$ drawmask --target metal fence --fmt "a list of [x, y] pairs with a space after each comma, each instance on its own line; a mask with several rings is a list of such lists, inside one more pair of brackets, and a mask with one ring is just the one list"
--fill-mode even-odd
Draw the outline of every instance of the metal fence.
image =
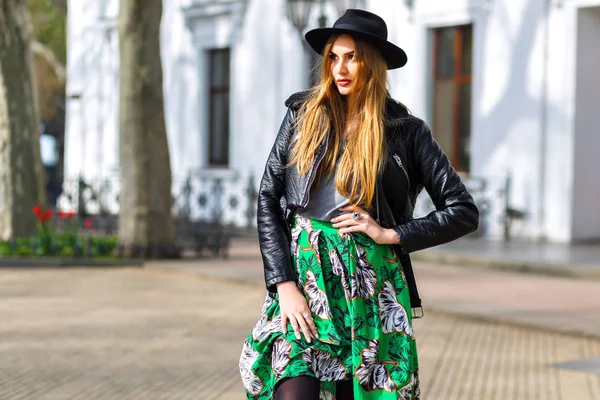
[[[192, 250], [202, 254], [207, 251], [216, 254], [225, 255], [230, 238], [256, 235], [255, 225], [257, 193], [254, 176], [250, 175], [243, 178], [239, 176], [197, 175], [191, 173], [184, 177], [173, 180], [172, 209], [175, 224], [176, 242], [185, 250]], [[86, 180], [82, 178], [66, 179], [60, 188], [52, 188], [56, 202], [54, 206], [61, 210], [74, 211], [80, 224], [84, 226], [86, 220], [90, 221], [90, 230], [97, 234], [117, 234], [118, 224], [120, 181], [116, 178], [110, 179]], [[473, 196], [481, 215], [480, 229], [473, 235], [486, 237], [490, 224], [497, 224], [501, 226], [503, 240], [511, 240], [514, 222], [528, 219], [527, 213], [512, 206], [510, 195], [511, 191], [511, 177], [500, 179], [469, 177], [463, 180]], [[436, 208], [427, 194], [423, 193], [418, 199], [415, 210], [415, 217], [425, 215]]]
[[[477, 237], [488, 236], [491, 225], [495, 224], [500, 226], [502, 233], [502, 238], [505, 242], [511, 240], [513, 233], [513, 227], [516, 221], [525, 221], [528, 217], [528, 213], [523, 210], [515, 208], [512, 203], [510, 195], [512, 186], [512, 180], [510, 174], [503, 178], [499, 177], [480, 177], [472, 176], [462, 179], [472, 196], [480, 212], [480, 226], [477, 232], [472, 235]], [[425, 191], [419, 197], [415, 209], [415, 216], [422, 216], [430, 212], [435, 210], [435, 206]]]
[[[253, 176], [248, 176], [244, 179], [237, 176], [228, 177], [212, 176], [199, 176], [190, 173], [182, 179], [173, 178], [172, 193], [172, 214], [174, 219], [176, 242], [183, 251], [193, 251], [200, 254], [211, 253], [217, 255], [226, 256], [231, 237], [241, 237], [254, 234], [257, 193]], [[118, 233], [118, 225], [120, 182], [118, 178], [87, 180], [81, 177], [65, 180], [60, 187], [47, 188], [56, 200], [51, 206], [58, 210], [75, 212], [78, 223], [97, 234], [111, 235]]]

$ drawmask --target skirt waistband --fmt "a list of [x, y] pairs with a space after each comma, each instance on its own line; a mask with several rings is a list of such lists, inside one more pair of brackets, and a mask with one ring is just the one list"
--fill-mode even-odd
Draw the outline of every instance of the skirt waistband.
[[[332, 235], [339, 235], [339, 228], [333, 227], [333, 223], [329, 221], [299, 216], [292, 219], [291, 226], [292, 230], [298, 234], [300, 230], [313, 231], [321, 231], [326, 237]], [[357, 239], [366, 242], [374, 242], [372, 238], [363, 232], [353, 232], [341, 237], [349, 239]]]
[[314, 229], [329, 230], [333, 230], [337, 231], [338, 228], [333, 227], [333, 223], [329, 221], [312, 218], [302, 217], [295, 217], [292, 221], [292, 227], [296, 227], [300, 226], [302, 227], [306, 226]]

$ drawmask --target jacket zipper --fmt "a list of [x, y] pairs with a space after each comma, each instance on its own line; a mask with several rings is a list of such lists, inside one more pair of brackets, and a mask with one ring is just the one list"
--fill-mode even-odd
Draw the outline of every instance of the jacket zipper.
[[310, 188], [314, 180], [316, 173], [316, 171], [326, 152], [328, 147], [328, 140], [329, 139], [325, 138], [325, 142], [324, 149], [319, 156], [318, 160], [315, 161], [311, 170], [310, 173], [307, 185], [305, 189], [304, 197], [301, 203], [301, 207], [305, 208], [308, 203], [310, 195]]
[[397, 154], [394, 153], [393, 156], [394, 159], [400, 168], [404, 173], [406, 177], [408, 185], [408, 189], [410, 189], [410, 181], [409, 176], [405, 168], [404, 167], [402, 162], [400, 158]]
[[381, 225], [380, 215], [379, 210], [378, 189], [378, 181], [377, 179], [375, 187], [376, 207], [376, 220], [379, 225]]

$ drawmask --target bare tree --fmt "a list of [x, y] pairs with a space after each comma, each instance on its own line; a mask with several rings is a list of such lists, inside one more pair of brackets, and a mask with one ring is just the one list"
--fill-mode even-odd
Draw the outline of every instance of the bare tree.
[[121, 184], [119, 230], [120, 240], [125, 249], [125, 256], [145, 255], [152, 257], [163, 257], [174, 255], [174, 235], [171, 208], [171, 170], [164, 115], [163, 85], [160, 49], [160, 25], [162, 13], [162, 0], [121, 0], [119, 15], [120, 75], [120, 119], [119, 123]]
[[32, 32], [31, 22], [26, 0], [0, 0], [0, 238], [4, 239], [35, 234], [36, 225], [32, 210], [35, 205], [45, 206], [44, 176], [40, 152], [39, 116], [35, 76], [33, 71]]
[[[46, 64], [50, 67], [57, 80], [64, 85], [66, 81], [66, 50], [67, 6], [68, 0], [26, 0], [29, 7], [34, 30], [33, 36], [32, 49], [35, 55], [44, 60]], [[42, 83], [42, 79], [38, 79], [38, 83]]]
[[64, 65], [58, 60], [52, 50], [48, 47], [37, 41], [32, 41], [32, 49], [35, 54], [43, 58], [48, 64], [52, 69], [56, 76], [59, 81], [64, 84], [66, 81], [66, 69]]

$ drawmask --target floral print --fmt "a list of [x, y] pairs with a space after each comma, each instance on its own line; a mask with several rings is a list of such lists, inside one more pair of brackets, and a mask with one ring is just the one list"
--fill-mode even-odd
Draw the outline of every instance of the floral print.
[[239, 366], [243, 384], [247, 392], [251, 395], [258, 395], [263, 387], [262, 381], [254, 373], [251, 368], [251, 367], [260, 355], [256, 350], [255, 351], [247, 340], [244, 344], [242, 354], [240, 359]]
[[290, 362], [291, 358], [292, 345], [285, 339], [279, 337], [274, 343], [273, 347], [272, 358], [272, 369], [274, 372], [277, 379], [281, 378], [283, 375], [285, 370]]
[[412, 326], [412, 319], [408, 289], [401, 265], [390, 246], [377, 244], [365, 234], [355, 232], [342, 238], [329, 222], [296, 217], [291, 228], [292, 238], [291, 246], [292, 260], [296, 267], [298, 288], [305, 295], [320, 337], [308, 343], [303, 336], [296, 338], [292, 326], [288, 324], [286, 334], [282, 332], [278, 296], [266, 296], [260, 318], [244, 342], [240, 362], [240, 371], [247, 398], [258, 400], [272, 400], [277, 383], [283, 379], [304, 375], [315, 377], [321, 381], [320, 400], [336, 400], [335, 382], [353, 380], [355, 400], [414, 400], [420, 398], [417, 351]]
[[364, 390], [369, 392], [378, 389], [382, 389], [388, 392], [393, 392], [397, 387], [396, 383], [394, 382], [385, 366], [386, 363], [391, 364], [397, 364], [397, 362], [391, 361], [380, 361], [379, 356], [379, 341], [376, 339], [371, 339], [368, 346], [361, 351], [361, 363], [356, 372], [356, 376], [360, 385], [361, 385]]
[[375, 294], [375, 287], [377, 282], [377, 278], [373, 266], [369, 264], [365, 250], [357, 245], [358, 260], [355, 274], [351, 274], [351, 288], [352, 298], [361, 297], [364, 299], [368, 299]]
[[319, 287], [316, 280], [315, 275], [312, 271], [308, 270], [306, 273], [307, 277], [307, 282], [304, 287], [306, 293], [308, 297], [308, 304], [310, 309], [312, 313], [316, 314], [319, 318], [324, 319], [330, 319], [331, 317], [326, 293], [321, 289]]
[[405, 308], [398, 302], [396, 293], [390, 281], [386, 281], [384, 284], [384, 288], [379, 294], [379, 310], [383, 333], [402, 332], [412, 337], [412, 328], [409, 321], [408, 314]]
[[341, 381], [346, 380], [346, 373], [344, 365], [338, 358], [334, 357], [328, 352], [308, 348], [303, 355], [304, 360], [314, 373], [316, 378], [323, 381]]

